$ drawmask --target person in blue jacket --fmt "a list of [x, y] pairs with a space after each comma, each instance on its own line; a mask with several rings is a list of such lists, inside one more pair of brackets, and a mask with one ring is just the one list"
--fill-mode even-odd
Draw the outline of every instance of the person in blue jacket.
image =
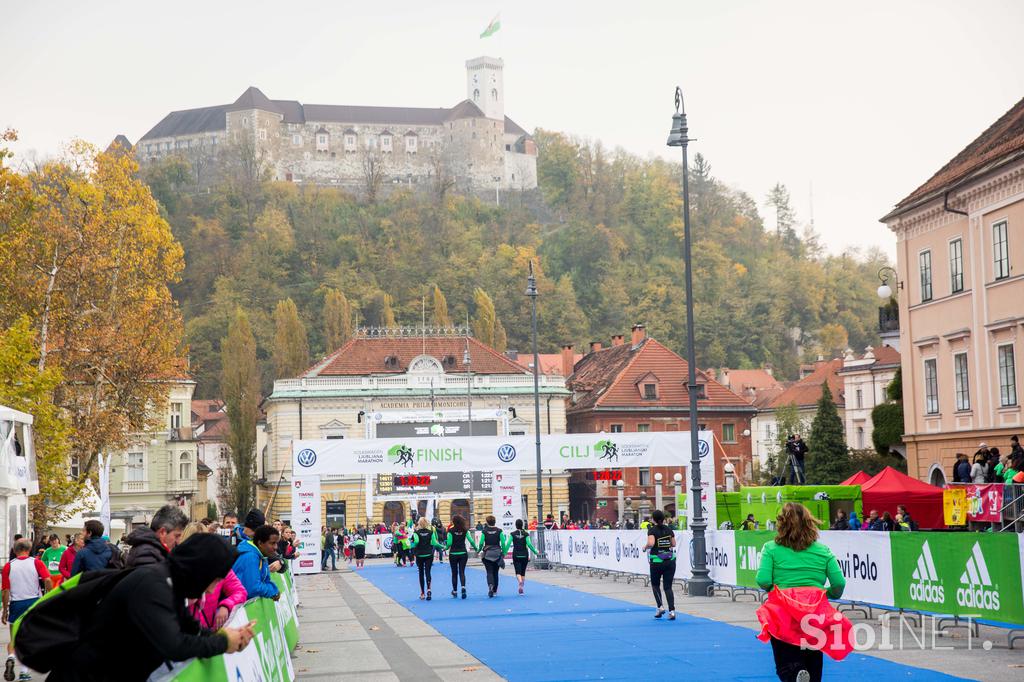
[[250, 597], [263, 597], [278, 600], [280, 595], [277, 586], [271, 581], [270, 574], [271, 569], [268, 558], [276, 555], [279, 533], [273, 526], [263, 525], [255, 530], [252, 538], [238, 545], [239, 555], [234, 564], [233, 571], [246, 590]]
[[100, 570], [108, 568], [113, 552], [110, 544], [103, 539], [104, 527], [101, 521], [90, 519], [84, 525], [85, 546], [76, 553], [71, 572], [73, 576], [86, 571]]

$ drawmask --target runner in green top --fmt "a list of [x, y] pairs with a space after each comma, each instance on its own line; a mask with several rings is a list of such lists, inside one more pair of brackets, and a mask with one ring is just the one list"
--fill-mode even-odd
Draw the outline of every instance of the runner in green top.
[[533, 552], [536, 557], [539, 553], [532, 542], [530, 535], [524, 528], [524, 523], [520, 518], [515, 521], [516, 530], [511, 533], [512, 557], [515, 572], [518, 582], [518, 593], [523, 595], [524, 591], [525, 577], [527, 566], [529, 562], [529, 552]]
[[60, 560], [66, 548], [61, 546], [59, 538], [56, 534], [51, 534], [49, 538], [49, 547], [43, 552], [41, 560], [46, 567], [51, 576], [55, 576], [59, 575], [59, 568]]
[[437, 540], [435, 531], [430, 525], [426, 517], [420, 517], [416, 528], [411, 537], [412, 546], [415, 557], [421, 591], [420, 599], [432, 600], [431, 588], [431, 570], [435, 546], [444, 548]]
[[460, 578], [462, 587], [461, 594], [462, 599], [466, 599], [466, 576], [465, 571], [468, 560], [468, 552], [466, 546], [467, 539], [475, 551], [480, 551], [472, 535], [467, 530], [469, 526], [463, 517], [457, 515], [452, 518], [452, 525], [448, 530], [445, 546], [449, 553], [449, 560], [451, 571], [452, 586], [451, 597], [456, 597]]
[[356, 568], [362, 568], [364, 564], [366, 540], [361, 534], [356, 534], [352, 540], [353, 552], [356, 563]]
[[498, 588], [499, 571], [504, 565], [504, 556], [507, 552], [510, 544], [510, 538], [500, 528], [496, 527], [496, 521], [493, 515], [489, 515], [486, 519], [486, 524], [482, 532], [482, 560], [486, 571], [489, 590], [487, 594], [489, 598], [496, 595]]

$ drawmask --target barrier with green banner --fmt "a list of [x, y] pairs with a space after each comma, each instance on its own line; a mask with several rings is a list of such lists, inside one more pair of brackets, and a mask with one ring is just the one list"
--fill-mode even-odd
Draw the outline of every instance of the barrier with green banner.
[[181, 682], [273, 682], [294, 680], [294, 674], [290, 654], [298, 640], [297, 598], [292, 576], [288, 573], [271, 575], [282, 594], [277, 602], [264, 598], [252, 599], [236, 610], [227, 624], [228, 627], [238, 627], [255, 620], [254, 638], [246, 649], [234, 654], [227, 654], [207, 659], [194, 659], [175, 671], [173, 675], [160, 679]]

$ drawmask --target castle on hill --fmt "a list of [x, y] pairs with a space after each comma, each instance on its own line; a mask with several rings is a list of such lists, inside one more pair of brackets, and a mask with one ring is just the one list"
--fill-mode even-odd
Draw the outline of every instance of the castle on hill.
[[504, 114], [503, 60], [485, 56], [466, 61], [467, 98], [450, 108], [391, 107], [305, 104], [292, 100], [271, 100], [257, 87], [249, 87], [234, 103], [171, 112], [144, 135], [133, 148], [140, 163], [145, 164], [174, 154], [191, 159], [197, 176], [206, 175], [233, 152], [246, 154], [260, 163], [275, 180], [355, 188], [392, 185], [427, 186], [443, 183], [461, 191], [526, 190], [537, 188], [536, 145], [529, 133]]

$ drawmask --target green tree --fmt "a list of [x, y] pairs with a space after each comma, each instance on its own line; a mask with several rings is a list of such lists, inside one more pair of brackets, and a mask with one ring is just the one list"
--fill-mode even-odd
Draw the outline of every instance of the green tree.
[[849, 452], [845, 440], [843, 424], [827, 382], [822, 383], [822, 397], [818, 400], [816, 414], [812, 423], [808, 444], [807, 480], [816, 484], [836, 484], [843, 480], [849, 466]]
[[344, 294], [339, 290], [331, 288], [326, 291], [324, 299], [323, 314], [325, 353], [330, 353], [340, 348], [351, 338], [353, 333], [352, 322], [352, 313], [351, 306]]
[[449, 314], [447, 301], [443, 293], [439, 287], [434, 285], [432, 295], [433, 304], [432, 311], [432, 319], [434, 326], [442, 328], [450, 328], [452, 325]]
[[228, 328], [228, 336], [221, 341], [223, 373], [221, 383], [228, 419], [227, 444], [231, 452], [232, 469], [225, 498], [226, 508], [245, 514], [253, 505], [255, 498], [255, 440], [260, 398], [260, 376], [256, 354], [256, 342], [246, 313], [239, 307]]
[[902, 402], [902, 381], [901, 368], [898, 368], [893, 379], [886, 387], [887, 402], [876, 405], [872, 410], [872, 443], [879, 455], [888, 455], [891, 451], [892, 446], [901, 444], [904, 433], [904, 414]]
[[298, 315], [297, 307], [292, 299], [288, 298], [278, 303], [274, 311], [274, 324], [275, 328], [273, 356], [275, 379], [295, 377], [309, 367], [309, 351], [306, 330]]

